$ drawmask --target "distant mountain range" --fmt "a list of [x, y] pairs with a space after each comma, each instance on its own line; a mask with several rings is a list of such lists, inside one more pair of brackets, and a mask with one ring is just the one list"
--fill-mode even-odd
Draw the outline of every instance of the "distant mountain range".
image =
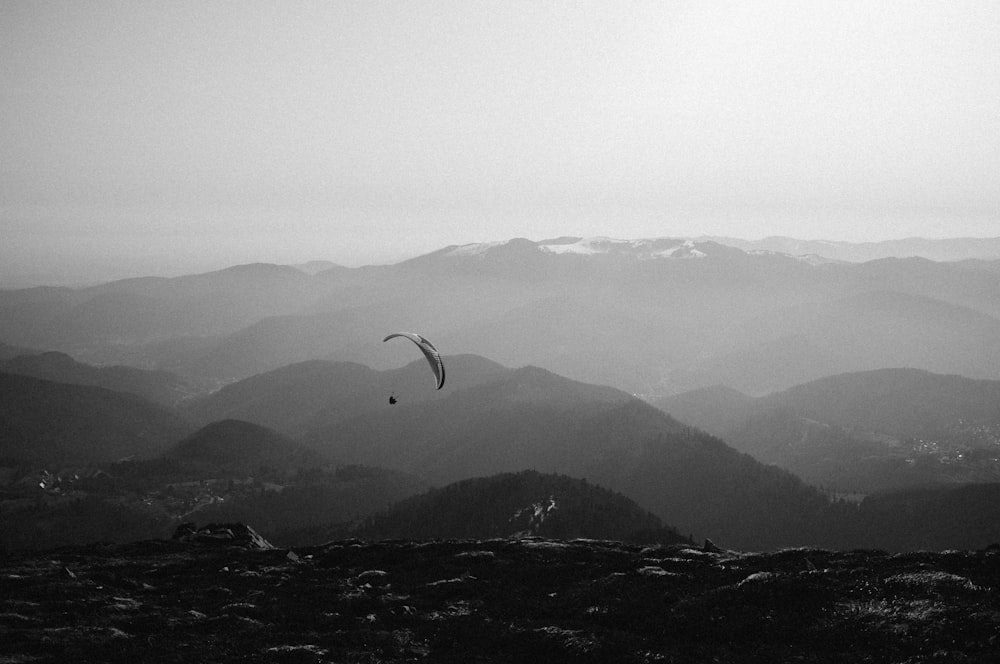
[[534, 366], [494, 373], [491, 379], [438, 399], [381, 408], [310, 429], [302, 440], [338, 463], [378, 466], [412, 472], [439, 486], [468, 478], [529, 469], [581, 478], [624, 494], [684, 534], [707, 535], [735, 546], [766, 547], [788, 544], [819, 536], [811, 526], [828, 505], [825, 497], [782, 470], [766, 467], [726, 446], [722, 441], [689, 428], [630, 395], [615, 389], [571, 381]]
[[161, 371], [141, 369], [122, 365], [98, 367], [76, 361], [65, 353], [50, 351], [36, 354], [20, 354], [7, 359], [0, 359], [0, 372], [31, 376], [56, 382], [103, 387], [111, 390], [130, 393], [164, 406], [172, 407], [197, 393], [198, 389], [172, 373]]
[[0, 333], [14, 337], [34, 339], [37, 347], [62, 350], [78, 355], [103, 354], [107, 344], [145, 344], [177, 336], [196, 335], [204, 336], [228, 333], [268, 316], [294, 312], [329, 290], [324, 280], [288, 266], [253, 264], [233, 267], [210, 273], [171, 278], [147, 277], [122, 280], [80, 289], [58, 288], [38, 288], [0, 292], [0, 306], [5, 314], [0, 322]]
[[701, 427], [760, 460], [787, 468], [807, 481], [842, 491], [870, 492], [906, 486], [1000, 480], [1000, 381], [975, 380], [913, 369], [885, 369], [827, 377], [757, 399], [724, 387], [707, 388], [653, 401], [657, 406], [688, 423]]
[[[412, 474], [435, 486], [475, 477], [530, 469], [582, 478], [621, 492], [681, 531], [754, 547], [796, 543], [813, 536], [790, 524], [808, 523], [827, 504], [823, 497], [785, 472], [764, 467], [713, 438], [690, 429], [630, 395], [613, 388], [572, 381], [537, 367], [507, 369], [482, 358], [460, 356], [451, 363], [447, 388], [435, 391], [422, 358], [403, 369], [379, 373], [349, 364], [301, 364], [232, 385], [219, 403], [271, 421], [297, 393], [307, 393], [319, 377], [328, 390], [299, 411], [302, 421], [282, 420], [306, 447], [264, 426], [230, 419], [211, 423], [191, 436], [192, 426], [161, 408], [131, 395], [99, 388], [59, 384], [23, 376], [0, 374], [11, 387], [3, 411], [9, 432], [40, 431], [37, 435], [7, 438], [0, 455], [52, 465], [113, 460], [130, 454], [182, 462], [188, 476], [240, 478], [251, 474], [279, 478], [320, 465], [381, 467]], [[351, 393], [357, 376], [379, 379], [357, 385], [373, 399], [341, 410], [337, 395]], [[390, 407], [384, 388], [393, 383], [401, 402]], [[150, 465], [149, 472], [178, 474], [176, 466]], [[103, 400], [76, 412], [83, 397]]]
[[8, 360], [19, 356], [26, 355], [36, 354], [38, 353], [27, 348], [9, 345], [4, 343], [0, 343], [0, 360]]
[[956, 238], [942, 239], [908, 238], [896, 240], [857, 243], [841, 241], [813, 240], [803, 240], [786, 237], [774, 236], [758, 240], [745, 240], [727, 237], [707, 237], [706, 239], [746, 250], [764, 250], [796, 255], [813, 255], [839, 261], [862, 262], [888, 258], [919, 257], [937, 261], [955, 261], [971, 259], [1000, 260], [1000, 238]]
[[402, 368], [380, 372], [356, 363], [314, 360], [293, 364], [230, 384], [217, 391], [182, 404], [182, 411], [194, 421], [205, 424], [218, 420], [231, 418], [254, 422], [291, 436], [303, 435], [309, 429], [371, 411], [385, 412], [390, 394], [396, 394], [402, 406], [445, 398], [456, 391], [468, 388], [508, 369], [481, 357], [460, 355], [447, 358], [452, 377], [441, 391], [434, 391], [426, 366], [422, 361], [411, 363]]
[[[311, 542], [350, 535], [358, 520], [433, 485], [461, 484], [391, 511], [367, 536], [390, 537], [409, 519], [442, 524], [442, 530], [414, 530], [428, 537], [450, 537], [475, 494], [493, 495], [502, 512], [522, 515], [506, 523], [515, 532], [533, 532], [535, 508], [551, 512], [539, 491], [573, 506], [574, 521], [546, 535], [632, 537], [609, 526], [663, 533], [658, 526], [741, 550], [799, 546], [910, 548], [943, 545], [980, 547], [1000, 536], [1000, 515], [989, 484], [869, 497], [858, 506], [835, 500], [785, 470], [765, 464], [617, 389], [570, 380], [537, 367], [507, 368], [478, 356], [452, 358], [447, 388], [436, 392], [422, 358], [398, 370], [377, 371], [351, 363], [305, 362], [239, 382], [202, 401], [191, 401], [191, 413], [239, 412], [262, 420], [214, 419], [200, 429], [159, 406], [127, 393], [0, 373], [0, 524], [7, 532], [0, 545], [18, 547], [71, 543], [94, 533], [112, 539], [160, 532], [174, 519], [197, 513], [200, 519], [245, 521], [283, 542]], [[915, 476], [934, 481], [983, 481], [968, 471], [995, 467], [996, 383], [910, 370], [882, 371], [824, 379], [758, 400], [730, 389], [701, 390], [659, 405], [712, 431], [732, 428], [732, 444], [839, 492], [911, 486]], [[939, 456], [924, 456], [911, 467], [902, 451], [938, 435]], [[486, 510], [480, 519], [466, 519], [484, 532], [498, 523], [495, 511]], [[872, 483], [860, 488], [821, 479], [833, 468], [841, 480]], [[512, 475], [521, 479], [462, 483], [469, 479]], [[621, 493], [621, 500], [590, 491], [587, 486]], [[385, 389], [396, 390], [401, 402], [389, 405]], [[971, 463], [956, 463], [955, 451], [966, 453]], [[912, 522], [919, 510], [926, 510], [926, 524]], [[278, 421], [286, 433], [263, 425]], [[641, 509], [624, 508], [626, 498]], [[588, 531], [584, 523], [604, 524]]]
[[[208, 501], [162, 494], [149, 501], [233, 516], [252, 504], [274, 529], [312, 499], [322, 515], [369, 514], [376, 490], [395, 498], [473, 478], [528, 471], [567, 476], [621, 493], [669, 527], [739, 549], [805, 544], [850, 545], [889, 527], [892, 511], [919, 504], [938, 514], [921, 542], [945, 542], [949, 508], [976, 503], [983, 523], [991, 519], [985, 487], [947, 496], [925, 485], [995, 482], [1000, 372], [1000, 266], [993, 240], [883, 246], [878, 251], [908, 255], [852, 263], [842, 254], [804, 244], [739, 245], [724, 238], [616, 239], [564, 237], [452, 246], [393, 265], [350, 268], [320, 263], [297, 266], [255, 264], [184, 277], [130, 279], [79, 289], [46, 287], [0, 291], [0, 456], [17, 466], [19, 492], [30, 483], [34, 466], [102, 466], [135, 454], [136, 462], [106, 482], [186, 484], [182, 474], [196, 467], [197, 480], [234, 482]], [[382, 337], [395, 331], [419, 331], [438, 345], [449, 371], [445, 388], [435, 392], [425, 362], [410, 344], [382, 344]], [[930, 492], [897, 500], [872, 495], [858, 508], [828, 498], [914, 487]], [[332, 473], [343, 467], [383, 468], [357, 485]], [[152, 507], [140, 501], [128, 521], [142, 530]], [[71, 503], [97, 521], [105, 506]], [[367, 500], [367, 509], [334, 510], [338, 495], [353, 506]], [[321, 526], [318, 516], [299, 526]]]
[[[666, 395], [718, 383], [758, 395], [836, 373], [902, 366], [990, 379], [1000, 378], [1000, 292], [995, 265], [981, 258], [940, 263], [922, 258], [889, 258], [862, 263], [841, 262], [754, 248], [743, 249], [704, 239], [665, 238], [642, 240], [564, 237], [536, 242], [524, 239], [449, 247], [394, 265], [368, 267], [247, 265], [200, 275], [122, 280], [85, 289], [49, 288], [0, 291], [0, 344], [65, 352], [82, 362], [166, 369], [192, 385], [217, 386], [294, 363], [312, 360], [355, 362], [381, 370], [404, 363], [379, 342], [388, 331], [419, 330], [447, 354], [477, 354], [510, 366], [537, 365], [577, 380], [610, 385], [635, 393]], [[983, 256], [995, 241], [982, 240]]]

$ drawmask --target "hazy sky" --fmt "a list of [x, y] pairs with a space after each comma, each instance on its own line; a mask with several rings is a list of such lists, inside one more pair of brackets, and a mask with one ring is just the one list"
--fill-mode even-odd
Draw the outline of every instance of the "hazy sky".
[[188, 2], [0, 1], [0, 276], [52, 273], [171, 274], [250, 261], [286, 262], [325, 259], [349, 265], [389, 261], [452, 244], [525, 236], [604, 235], [623, 238], [708, 234], [870, 240], [896, 237], [1000, 236], [1000, 1], [985, 1], [733, 2], [358, 1]]

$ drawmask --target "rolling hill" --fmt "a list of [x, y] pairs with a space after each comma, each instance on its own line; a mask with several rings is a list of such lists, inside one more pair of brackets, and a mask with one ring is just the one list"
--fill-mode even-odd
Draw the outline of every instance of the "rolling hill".
[[340, 463], [373, 465], [413, 472], [438, 486], [468, 478], [527, 469], [582, 478], [626, 495], [684, 533], [711, 537], [730, 546], [767, 547], [818, 541], [823, 535], [817, 519], [829, 506], [824, 497], [786, 472], [759, 463], [710, 436], [684, 426], [658, 410], [619, 390], [575, 382], [533, 366], [504, 372], [494, 380], [452, 394], [439, 400], [396, 407], [353, 417], [310, 431], [303, 440]]
[[190, 432], [194, 427], [171, 411], [133, 395], [97, 387], [64, 384], [21, 375], [0, 373], [0, 457], [53, 467], [111, 461], [128, 456], [149, 457], [158, 454]]
[[369, 540], [402, 539], [422, 540], [437, 539], [478, 539], [535, 536], [567, 540], [581, 538], [667, 544], [692, 543], [674, 530], [665, 528], [659, 519], [623, 496], [581, 480], [561, 475], [524, 471], [465, 480], [403, 500], [386, 511], [367, 518], [350, 533], [354, 536]]
[[979, 380], [912, 369], [882, 369], [826, 377], [757, 399], [719, 388], [698, 391], [653, 401], [659, 407], [678, 418], [723, 438], [730, 444], [764, 462], [777, 464], [814, 483], [840, 491], [865, 492], [939, 483], [1000, 481], [1000, 463], [992, 460], [1000, 455], [1000, 381]]
[[130, 393], [167, 407], [172, 407], [197, 392], [196, 388], [170, 372], [139, 369], [123, 365], [98, 367], [78, 362], [68, 355], [55, 351], [36, 354], [26, 354], [0, 361], [0, 372], [31, 376], [55, 382], [103, 387], [111, 390]]
[[[766, 398], [763, 403], [786, 406], [801, 412], [804, 416], [844, 427], [855, 427], [903, 438], [947, 439], [975, 444], [978, 437], [982, 444], [992, 445], [1000, 440], [1000, 381], [971, 379], [955, 375], [943, 375], [915, 369], [884, 369], [866, 372], [828, 377], [789, 389]], [[988, 435], [986, 430], [993, 430], [993, 437], [981, 438], [977, 433]]]
[[213, 393], [191, 400], [182, 409], [194, 421], [205, 423], [228, 418], [239, 419], [269, 427], [290, 436], [303, 435], [310, 427], [317, 428], [361, 413], [386, 410], [389, 395], [395, 393], [402, 406], [445, 398], [456, 391], [473, 386], [507, 370], [499, 364], [477, 356], [452, 355], [448, 358], [449, 380], [440, 391], [434, 390], [426, 362], [418, 359], [401, 368], [380, 372], [356, 363], [322, 361], [318, 360], [296, 363], [256, 375], [228, 385]]
[[754, 341], [725, 353], [695, 360], [674, 373], [676, 382], [706, 386], [720, 384], [751, 394], [761, 395], [830, 375], [886, 368], [907, 367], [942, 373], [955, 373], [974, 378], [1000, 378], [1000, 319], [968, 308], [927, 297], [891, 291], [867, 291], [847, 298], [800, 304], [771, 310], [751, 318], [731, 323], [740, 330], [725, 336], [735, 338], [741, 335]]
[[37, 288], [0, 292], [0, 310], [5, 320], [0, 326], [4, 341], [35, 347], [41, 346], [64, 351], [79, 357], [92, 355], [103, 361], [113, 361], [116, 353], [126, 348], [178, 336], [202, 336], [230, 333], [268, 316], [292, 312], [307, 305], [322, 293], [330, 291], [330, 283], [288, 266], [253, 264], [232, 267], [214, 272], [170, 278], [148, 277], [121, 280], [81, 289]]
[[207, 470], [211, 470], [214, 476], [249, 476], [260, 474], [262, 468], [268, 469], [269, 474], [289, 475], [303, 469], [314, 468], [324, 463], [323, 456], [271, 430], [252, 423], [229, 419], [211, 423], [183, 439], [161, 454], [165, 458], [176, 461], [201, 475]]

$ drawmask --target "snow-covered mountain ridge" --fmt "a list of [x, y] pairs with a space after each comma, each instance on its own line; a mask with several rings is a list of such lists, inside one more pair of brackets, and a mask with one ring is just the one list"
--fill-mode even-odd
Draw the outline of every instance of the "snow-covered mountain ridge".
[[599, 236], [586, 238], [578, 237], [563, 237], [538, 241], [519, 239], [503, 242], [489, 242], [468, 244], [449, 248], [444, 254], [451, 256], [483, 256], [502, 249], [511, 249], [518, 245], [547, 254], [560, 255], [592, 256], [603, 255], [629, 256], [639, 259], [678, 258], [692, 259], [703, 258], [708, 255], [706, 243], [697, 243], [691, 239], [677, 238], [633, 239], [620, 239]]
[[597, 236], [590, 237], [568, 236], [536, 241], [518, 238], [507, 241], [484, 242], [448, 247], [435, 254], [453, 256], [483, 256], [501, 252], [530, 250], [552, 255], [603, 256], [611, 255], [642, 260], [670, 258], [702, 258], [734, 250], [747, 255], [780, 255], [816, 265], [833, 262], [864, 262], [885, 258], [922, 257], [933, 261], [982, 260], [1000, 260], [1000, 238], [907, 239], [879, 242], [857, 243], [823, 240], [800, 240], [782, 237], [771, 237], [758, 240], [746, 240], [728, 237], [702, 235], [698, 236], [626, 239]]
[[494, 241], [452, 246], [441, 250], [432, 255], [459, 258], [482, 258], [504, 255], [533, 253], [551, 256], [608, 257], [628, 259], [640, 261], [670, 259], [701, 259], [735, 254], [752, 256], [779, 255], [816, 265], [836, 261], [815, 254], [799, 255], [774, 250], [731, 246], [710, 238], [651, 238], [625, 239], [602, 236], [586, 237], [566, 236], [536, 241], [519, 238], [506, 241]]
[[583, 255], [606, 254], [632, 254], [639, 258], [704, 258], [707, 254], [696, 247], [693, 240], [668, 238], [627, 240], [602, 237], [592, 238], [565, 238], [539, 242], [539, 248], [543, 251], [555, 254], [572, 254]]

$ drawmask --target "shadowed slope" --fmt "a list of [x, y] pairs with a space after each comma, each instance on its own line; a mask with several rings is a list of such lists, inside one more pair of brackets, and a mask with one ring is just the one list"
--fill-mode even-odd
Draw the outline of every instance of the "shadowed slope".
[[343, 463], [361, 463], [411, 471], [436, 484], [525, 469], [586, 479], [624, 494], [683, 532], [716, 538], [730, 545], [758, 547], [815, 541], [821, 530], [817, 517], [828, 505], [823, 497], [786, 472], [764, 466], [706, 434], [692, 430], [632, 396], [613, 389], [571, 381], [534, 366], [506, 373], [495, 381], [456, 393], [445, 399], [360, 416], [310, 433], [307, 442]]
[[440, 391], [433, 390], [425, 360], [417, 360], [400, 369], [378, 372], [360, 364], [345, 362], [311, 361], [298, 363], [253, 376], [227, 386], [212, 394], [193, 400], [185, 405], [185, 412], [196, 421], [205, 423], [226, 418], [239, 419], [269, 427], [289, 435], [300, 435], [308, 429], [328, 425], [341, 419], [372, 411], [381, 411], [387, 408], [389, 394], [395, 392], [403, 405], [445, 398], [457, 390], [464, 389], [509, 370], [487, 359], [475, 356], [456, 355], [445, 358], [449, 369], [449, 383]]
[[170, 372], [146, 370], [125, 366], [98, 367], [76, 361], [69, 355], [54, 351], [38, 354], [22, 355], [0, 362], [0, 371], [39, 378], [52, 381], [80, 385], [90, 385], [137, 395], [149, 401], [171, 407], [195, 392], [195, 388]]
[[979, 380], [912, 369], [885, 369], [826, 377], [761, 398], [730, 398], [732, 394], [717, 390], [693, 392], [657, 400], [657, 405], [687, 422], [702, 427], [765, 463], [774, 463], [797, 474], [808, 481], [843, 492], [867, 492], [938, 483], [999, 481], [1000, 468], [994, 460], [1000, 437], [1000, 381]]
[[317, 453], [269, 429], [250, 423], [231, 419], [212, 423], [192, 434], [165, 452], [163, 456], [194, 467], [215, 469], [229, 473], [251, 474], [263, 467], [289, 473], [297, 469], [315, 467], [324, 463], [324, 459]]
[[131, 455], [151, 456], [160, 452], [194, 428], [181, 418], [164, 408], [134, 395], [96, 387], [64, 384], [25, 376], [0, 373], [0, 456], [21, 459], [52, 466], [108, 461]]
[[622, 495], [580, 480], [561, 475], [522, 471], [466, 480], [404, 500], [385, 512], [368, 518], [351, 535], [369, 539], [456, 539], [525, 536], [529, 535], [563, 539], [586, 538], [626, 541], [677, 543], [685, 540], [674, 530], [664, 528], [659, 519]]

